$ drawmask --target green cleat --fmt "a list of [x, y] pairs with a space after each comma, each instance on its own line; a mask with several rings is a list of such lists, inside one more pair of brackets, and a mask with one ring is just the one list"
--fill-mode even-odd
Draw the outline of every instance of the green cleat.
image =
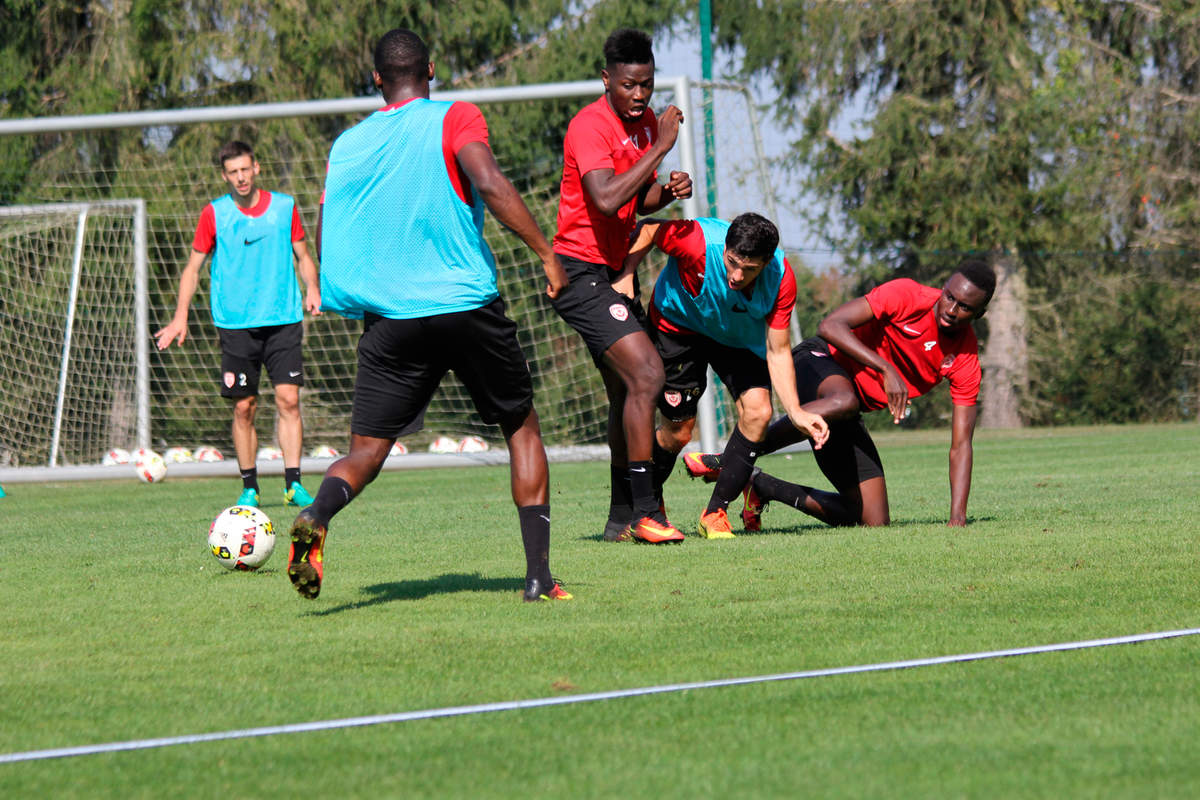
[[314, 502], [314, 498], [309, 494], [299, 482], [293, 481], [290, 486], [284, 491], [284, 501], [286, 506], [295, 506], [306, 507], [310, 505]]
[[250, 488], [244, 488], [235, 505], [259, 508], [259, 494], [257, 490]]

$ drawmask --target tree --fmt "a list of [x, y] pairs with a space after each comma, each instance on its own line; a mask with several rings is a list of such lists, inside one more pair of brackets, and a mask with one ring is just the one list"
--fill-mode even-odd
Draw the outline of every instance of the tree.
[[[996, 268], [1000, 283], [988, 317], [983, 423], [1011, 427], [1028, 415], [1029, 299], [1047, 283], [1045, 271], [1079, 267], [1028, 255], [1048, 251], [1107, 251], [1135, 244], [1196, 242], [1193, 140], [1196, 132], [1197, 18], [1184, 3], [1023, 2], [800, 2], [716, 0], [714, 14], [721, 45], [743, 50], [745, 75], [768, 75], [779, 92], [778, 116], [797, 133], [789, 163], [805, 172], [807, 188], [826, 202], [810, 217], [830, 234], [830, 244], [873, 257], [899, 273], [927, 279], [945, 275], [947, 265], [934, 252], [985, 252]], [[841, 115], [863, 112], [862, 133], [847, 142], [830, 131]]]

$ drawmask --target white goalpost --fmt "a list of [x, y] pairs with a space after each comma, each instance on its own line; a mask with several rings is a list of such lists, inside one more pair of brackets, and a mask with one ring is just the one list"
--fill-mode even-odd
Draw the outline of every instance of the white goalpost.
[[[181, 272], [202, 207], [227, 190], [212, 162], [180, 161], [168, 143], [178, 136], [211, 143], [210, 152], [230, 137], [254, 140], [253, 126], [280, 125], [301, 131], [300, 121], [343, 115], [349, 124], [381, 105], [377, 96], [334, 100], [0, 121], [0, 136], [61, 136], [63, 153], [85, 137], [126, 137], [108, 171], [55, 164], [52, 178], [26, 180], [19, 205], [0, 207], [0, 348], [10, 366], [0, 370], [0, 477], [11, 468], [98, 464], [108, 448], [216, 446], [230, 454], [229, 409], [218, 393], [219, 348], [208, 310], [207, 269], [193, 303], [187, 343], [160, 353], [150, 346], [152, 332], [170, 319]], [[486, 236], [496, 254], [501, 292], [516, 323], [535, 379], [535, 399], [547, 444], [553, 448], [603, 447], [607, 407], [602, 382], [578, 336], [557, 317], [544, 297], [540, 270], [517, 240], [488, 217]], [[693, 175], [695, 194], [672, 212], [687, 217], [705, 216], [706, 181], [717, 183], [722, 217], [753, 209], [776, 216], [751, 97], [742, 86], [697, 83], [686, 77], [657, 78], [655, 109], [674, 103], [685, 113], [679, 141], [660, 170], [682, 169]], [[561, 83], [432, 93], [435, 99], [470, 101], [484, 109], [498, 160], [548, 235], [554, 230], [565, 118], [604, 90], [598, 79]], [[359, 324], [327, 314], [304, 320], [306, 384], [302, 394], [306, 451], [320, 445], [345, 449]], [[328, 142], [298, 134], [277, 152], [259, 150], [261, 187], [294, 195], [312, 242], [331, 132]], [[415, 452], [438, 435], [496, 437], [477, 419], [464, 390], [450, 375], [427, 412], [425, 432], [405, 442]], [[704, 102], [717, 109], [716, 165], [698, 163], [696, 133]], [[700, 447], [716, 450], [719, 433], [711, 386], [701, 409]], [[259, 441], [268, 445], [273, 437], [269, 381], [263, 380]], [[643, 303], [659, 260], [643, 278]]]

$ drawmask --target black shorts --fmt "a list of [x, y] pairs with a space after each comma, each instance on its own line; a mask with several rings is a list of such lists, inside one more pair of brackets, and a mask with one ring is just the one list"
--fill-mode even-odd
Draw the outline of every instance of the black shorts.
[[298, 322], [283, 325], [241, 329], [218, 329], [221, 351], [221, 397], [238, 398], [258, 395], [261, 368], [265, 365], [272, 385], [291, 384], [303, 387], [302, 324]]
[[753, 352], [742, 348], [729, 347], [701, 334], [672, 334], [653, 328], [649, 334], [663, 362], [666, 380], [657, 405], [663, 416], [675, 423], [696, 417], [698, 401], [707, 386], [706, 370], [709, 365], [735, 399], [751, 388], [762, 387], [770, 389], [770, 376], [766, 361]]
[[[559, 255], [570, 284], [550, 303], [563, 320], [581, 335], [595, 363], [600, 364], [603, 354], [617, 341], [632, 333], [646, 332], [646, 315], [641, 303], [614, 290], [610, 282], [615, 273], [606, 265], [587, 262], [568, 256]], [[638, 283], [635, 275], [635, 294], [638, 294]]]
[[[819, 468], [840, 494], [855, 490], [858, 484], [866, 480], [884, 476], [881, 458], [859, 414], [852, 419], [829, 422], [830, 434], [825, 446], [813, 452]], [[803, 341], [792, 350], [799, 399], [802, 405], [817, 399], [820, 384], [829, 377], [839, 376], [854, 384], [846, 370], [830, 355], [827, 343], [819, 337], [812, 337]]]
[[350, 430], [355, 434], [390, 440], [420, 430], [425, 409], [447, 371], [452, 370], [465, 387], [484, 423], [522, 422], [533, 407], [533, 386], [526, 359], [518, 342], [516, 324], [505, 316], [505, 304], [499, 297], [487, 306], [467, 311], [409, 319], [390, 319], [367, 313], [357, 349], [358, 363]]

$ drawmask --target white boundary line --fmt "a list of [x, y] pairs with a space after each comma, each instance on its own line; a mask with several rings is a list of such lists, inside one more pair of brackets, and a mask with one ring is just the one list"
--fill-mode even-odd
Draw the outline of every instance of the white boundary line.
[[0, 754], [0, 764], [70, 757], [234, 739], [331, 730], [475, 714], [573, 704], [692, 690], [912, 668], [1136, 643], [1189, 636], [1200, 634], [1200, 628], [1186, 629], [1009, 649], [777, 674], [654, 686], [602, 692], [451, 707], [207, 733]]

